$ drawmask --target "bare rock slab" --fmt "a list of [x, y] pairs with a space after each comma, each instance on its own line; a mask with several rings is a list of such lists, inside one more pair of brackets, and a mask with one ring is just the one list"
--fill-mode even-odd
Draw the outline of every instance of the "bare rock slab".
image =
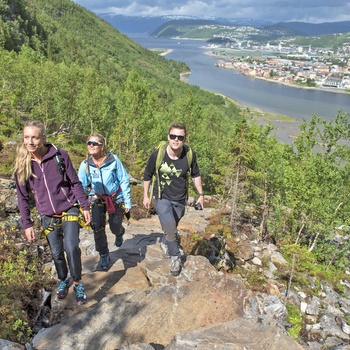
[[[217, 272], [211, 265], [207, 265], [205, 257], [192, 257], [185, 265], [187, 273], [182, 274], [176, 279], [168, 273], [168, 261], [159, 259], [156, 266], [152, 265], [163, 278], [157, 278], [164, 283], [157, 283], [152, 286], [140, 288], [123, 294], [107, 296], [89, 308], [82, 309], [53, 327], [42, 331], [34, 338], [33, 345], [36, 350], [45, 349], [55, 350], [62, 349], [99, 349], [110, 350], [136, 343], [168, 345], [177, 333], [191, 331], [218, 323], [231, 321], [244, 315], [244, 303], [249, 293], [242, 284], [231, 275], [223, 275]], [[147, 275], [147, 266], [152, 260], [145, 259], [144, 265], [140, 271]]]
[[301, 350], [304, 348], [293, 340], [280, 324], [271, 319], [260, 317], [247, 318], [241, 317], [229, 322], [218, 324], [189, 332], [183, 332], [176, 335], [170, 344], [164, 350], [189, 350], [193, 349], [200, 350], [240, 350], [244, 349], [255, 350], [280, 350], [284, 349], [293, 350]]

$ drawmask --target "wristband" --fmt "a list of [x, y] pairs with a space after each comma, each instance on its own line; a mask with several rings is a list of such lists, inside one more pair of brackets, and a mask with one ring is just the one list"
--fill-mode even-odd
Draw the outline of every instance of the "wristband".
[[199, 193], [199, 196], [203, 196], [204, 198], [204, 194], [203, 193]]

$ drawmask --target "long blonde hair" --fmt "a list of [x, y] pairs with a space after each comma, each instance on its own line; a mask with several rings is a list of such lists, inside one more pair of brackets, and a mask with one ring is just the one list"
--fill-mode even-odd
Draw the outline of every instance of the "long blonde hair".
[[[34, 176], [32, 169], [32, 164], [31, 160], [32, 156], [30, 152], [29, 152], [24, 144], [23, 135], [22, 136], [22, 142], [17, 146], [15, 162], [14, 171], [14, 175], [16, 174], [18, 181], [21, 185], [24, 185], [30, 177]], [[46, 130], [43, 124], [39, 121], [34, 120], [26, 122], [23, 129], [30, 126], [36, 126], [40, 131], [40, 135], [43, 139], [43, 141], [45, 144], [47, 135]]]

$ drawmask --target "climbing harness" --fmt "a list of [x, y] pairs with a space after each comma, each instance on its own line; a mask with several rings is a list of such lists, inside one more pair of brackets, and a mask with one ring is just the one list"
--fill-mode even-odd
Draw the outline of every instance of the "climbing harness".
[[89, 225], [85, 225], [85, 220], [83, 210], [80, 206], [76, 205], [73, 206], [79, 206], [79, 211], [77, 215], [71, 213], [63, 212], [59, 214], [54, 214], [51, 216], [47, 216], [52, 218], [51, 219], [48, 227], [42, 231], [40, 238], [42, 239], [46, 237], [49, 233], [53, 231], [55, 227], [61, 227], [63, 223], [63, 222], [72, 221], [78, 222], [79, 226], [82, 228], [89, 229]]

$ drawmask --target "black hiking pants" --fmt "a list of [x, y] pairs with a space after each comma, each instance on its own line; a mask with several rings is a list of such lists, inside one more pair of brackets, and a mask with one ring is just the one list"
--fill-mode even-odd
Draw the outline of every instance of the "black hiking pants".
[[[81, 280], [82, 271], [81, 256], [81, 251], [79, 247], [80, 240], [79, 237], [79, 233], [80, 227], [77, 221], [61, 221], [63, 219], [44, 215], [41, 218], [41, 223], [44, 230], [50, 227], [51, 232], [46, 236], [59, 280], [65, 280], [68, 274], [68, 266], [73, 281], [77, 282]], [[76, 216], [78, 215], [79, 210], [76, 206], [69, 209], [66, 213]]]
[[[91, 225], [93, 229], [94, 233], [95, 247], [99, 254], [104, 254], [109, 253], [107, 237], [106, 232], [106, 205], [98, 200], [92, 205], [92, 221]], [[124, 209], [120, 208], [116, 203], [115, 209], [115, 213], [108, 214], [108, 221], [110, 229], [113, 234], [117, 236], [121, 236], [124, 234], [125, 230], [122, 224], [123, 220]]]

